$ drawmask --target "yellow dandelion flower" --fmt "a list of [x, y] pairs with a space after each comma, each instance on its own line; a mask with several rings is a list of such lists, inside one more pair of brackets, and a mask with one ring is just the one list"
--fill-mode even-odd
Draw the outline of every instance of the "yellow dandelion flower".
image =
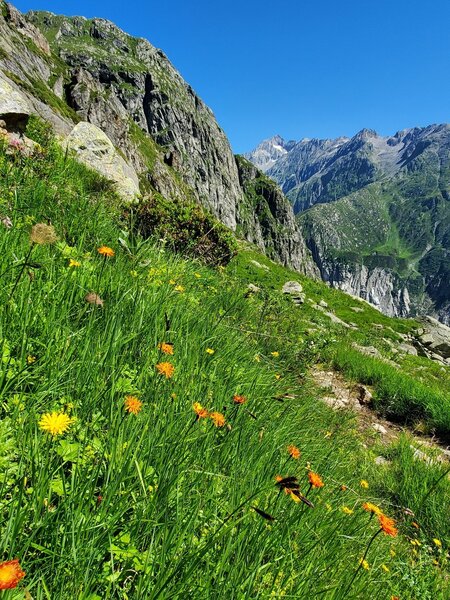
[[21, 569], [18, 558], [13, 560], [0, 563], [0, 590], [3, 590], [16, 588], [21, 579], [25, 576], [25, 572]]
[[215, 353], [215, 350], [211, 348], [207, 348], [206, 351], [207, 354], [212, 355]]
[[326, 438], [330, 438], [332, 436], [332, 432], [328, 431], [327, 430], [324, 437]]
[[381, 568], [384, 572], [389, 573], [390, 571], [389, 567], [386, 566], [388, 565], [382, 564], [381, 563]]
[[440, 548], [442, 547], [442, 543], [439, 539], [435, 538], [433, 538], [433, 542], [436, 546]]
[[161, 362], [156, 365], [156, 369], [158, 370], [159, 374], [163, 375], [168, 379], [172, 377], [174, 373], [175, 369], [173, 365], [171, 363], [167, 362]]
[[97, 249], [97, 250], [100, 255], [107, 257], [114, 257], [115, 253], [115, 251], [111, 248], [107, 246], [102, 246]]
[[281, 376], [280, 374], [275, 374], [275, 379], [278, 380], [282, 377]]
[[186, 290], [185, 289], [182, 285], [176, 285], [174, 288], [175, 291], [181, 293], [182, 293]]
[[124, 400], [125, 410], [129, 413], [136, 415], [141, 411], [142, 407], [142, 402], [136, 397], [131, 395], [127, 395]]
[[176, 281], [172, 279], [170, 279], [169, 282], [170, 285], [175, 285], [176, 283]]
[[29, 355], [27, 358], [27, 364], [30, 365], [36, 362], [36, 356], [32, 355]]
[[69, 267], [80, 267], [82, 263], [74, 259], [69, 259]]
[[271, 351], [271, 355], [274, 357], [279, 357], [279, 352], [277, 351], [273, 351], [272, 353]]
[[369, 570], [369, 564], [366, 559], [361, 559], [359, 564], [366, 570]]
[[343, 506], [342, 509], [343, 512], [348, 515], [352, 515], [354, 511], [348, 507], [347, 506]]
[[43, 414], [38, 424], [41, 429], [49, 433], [53, 436], [61, 435], [67, 431], [69, 427], [75, 420], [71, 418], [66, 414], [61, 412], [59, 413], [55, 411], [51, 413], [47, 413]]
[[411, 539], [413, 540], [410, 540], [411, 545], [415, 546], [420, 547], [421, 545], [420, 541], [416, 539]]
[[365, 480], [361, 480], [360, 482], [360, 486], [365, 489], [368, 489], [369, 487], [369, 483]]
[[226, 424], [225, 418], [223, 414], [219, 412], [211, 412], [209, 416], [213, 421], [214, 425], [217, 427], [222, 427]]
[[372, 513], [378, 516], [382, 514], [381, 510], [378, 506], [374, 504], [369, 502], [365, 502], [364, 504], [363, 502], [362, 508], [368, 512]]

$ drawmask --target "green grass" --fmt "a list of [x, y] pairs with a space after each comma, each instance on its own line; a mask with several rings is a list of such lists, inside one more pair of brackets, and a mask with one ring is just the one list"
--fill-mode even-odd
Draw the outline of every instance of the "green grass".
[[367, 356], [343, 343], [334, 345], [331, 351], [332, 356], [331, 361], [333, 366], [351, 379], [374, 386], [376, 393], [374, 404], [375, 408], [393, 420], [412, 425], [421, 421], [425, 421], [427, 430], [437, 434], [445, 440], [450, 440], [450, 397], [441, 383], [428, 381], [424, 383], [401, 371], [397, 367], [371, 356]]
[[[40, 126], [34, 125], [34, 134], [44, 149], [31, 159], [0, 149], [0, 214], [10, 216], [14, 227], [0, 229], [1, 322], [0, 453], [1, 560], [18, 557], [27, 575], [16, 590], [4, 592], [5, 599], [23, 598], [25, 586], [35, 600], [159, 599], [330, 598], [444, 598], [448, 520], [436, 531], [439, 503], [427, 504], [430, 485], [422, 487], [406, 454], [392, 467], [407, 466], [415, 482], [416, 519], [422, 526], [420, 547], [410, 545], [410, 518], [403, 510], [408, 499], [393, 475], [387, 491], [385, 472], [376, 469], [362, 441], [354, 415], [330, 411], [303, 381], [303, 373], [320, 352], [321, 331], [307, 339], [305, 328], [326, 323], [326, 318], [309, 306], [310, 324], [294, 316], [292, 305], [269, 285], [259, 295], [246, 297], [245, 263], [216, 271], [166, 252], [153, 241], [134, 235], [107, 183], [63, 154]], [[368, 499], [399, 521], [400, 535], [396, 539], [379, 535], [368, 552], [369, 571], [357, 567], [378, 526], [360, 506]], [[37, 426], [42, 415], [55, 409], [75, 420], [64, 435], [52, 438]], [[314, 508], [296, 502], [275, 487], [275, 475], [295, 475]], [[60, 239], [55, 244], [30, 246], [30, 226], [39, 222], [53, 225]], [[217, 429], [210, 418], [194, 421], [193, 402], [224, 414], [227, 425]], [[430, 467], [434, 497], [443, 503], [450, 487], [438, 468]], [[138, 395], [144, 406], [137, 416], [123, 411], [126, 394]], [[308, 491], [308, 467], [321, 474], [325, 487]], [[167, 360], [176, 367], [171, 379], [159, 375], [154, 365]], [[103, 307], [90, 305], [84, 298], [92, 291], [103, 298]], [[288, 456], [287, 444], [296, 444], [303, 454], [297, 462]], [[105, 244], [116, 250], [113, 258], [100, 257], [96, 249]], [[158, 343], [173, 342], [174, 356], [160, 354]], [[233, 405], [233, 394], [246, 395], [246, 404]], [[275, 266], [270, 277], [274, 286], [283, 275]], [[265, 520], [253, 507], [272, 515], [276, 521]], [[431, 540], [439, 534], [444, 548], [438, 549]], [[319, 293], [318, 283], [310, 282], [309, 294]], [[369, 490], [360, 485], [360, 479], [369, 480]]]

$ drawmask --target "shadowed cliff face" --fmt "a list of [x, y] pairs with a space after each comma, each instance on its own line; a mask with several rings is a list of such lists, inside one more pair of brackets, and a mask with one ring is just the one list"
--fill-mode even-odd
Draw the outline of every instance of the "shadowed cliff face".
[[236, 156], [240, 181], [244, 194], [244, 200], [239, 207], [238, 214], [239, 232], [248, 240], [255, 244], [266, 254], [270, 257], [305, 274], [315, 277], [319, 276], [319, 271], [314, 264], [306, 247], [299, 227], [295, 220], [290, 204], [276, 184], [242, 156]]
[[[78, 120], [86, 121], [100, 128], [109, 138], [140, 176], [141, 190], [156, 192], [168, 199], [181, 200], [186, 197], [201, 204], [227, 226], [270, 251], [271, 257], [291, 267], [306, 271], [307, 252], [291, 209], [280, 193], [277, 206], [273, 206], [271, 222], [261, 226], [260, 215], [249, 210], [236, 163], [227, 138], [215, 119], [213, 114], [174, 68], [162, 51], [154, 47], [146, 40], [131, 37], [107, 20], [60, 16], [47, 12], [31, 12], [24, 15], [9, 5], [3, 4], [0, 26], [1, 42], [0, 69], [30, 100], [35, 111], [53, 124], [55, 131], [66, 137]], [[283, 225], [274, 224], [279, 211]], [[284, 233], [274, 233], [280, 227]]]

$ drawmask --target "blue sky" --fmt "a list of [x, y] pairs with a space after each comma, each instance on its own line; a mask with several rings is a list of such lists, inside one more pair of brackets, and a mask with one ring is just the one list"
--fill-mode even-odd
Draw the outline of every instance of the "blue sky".
[[58, 13], [109, 18], [131, 34], [146, 38], [163, 50], [182, 75], [212, 109], [237, 153], [252, 149], [262, 139], [278, 133], [286, 138], [350, 136], [366, 126], [386, 135], [407, 127], [450, 121], [450, 2], [446, 0], [312, 0], [162, 0], [125, 0], [15, 0], [14, 4], [21, 10], [44, 9]]

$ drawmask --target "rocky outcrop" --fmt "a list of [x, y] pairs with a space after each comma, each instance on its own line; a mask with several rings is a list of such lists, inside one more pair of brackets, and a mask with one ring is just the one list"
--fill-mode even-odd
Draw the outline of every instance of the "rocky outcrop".
[[23, 94], [16, 90], [4, 79], [0, 76], [0, 118], [4, 123], [7, 130], [10, 131], [23, 133], [27, 124], [31, 110], [30, 106]]
[[302, 304], [305, 302], [306, 296], [300, 283], [296, 281], [287, 281], [282, 288], [282, 293], [290, 296], [294, 304]]
[[431, 317], [428, 316], [421, 319], [421, 327], [417, 332], [413, 342], [420, 354], [450, 365], [450, 328]]
[[310, 276], [318, 276], [318, 272], [305, 245], [302, 234], [295, 220], [291, 206], [278, 187], [251, 163], [242, 156], [237, 156], [236, 160], [238, 168], [240, 184], [244, 193], [244, 197], [237, 210], [238, 231], [248, 240], [256, 245], [271, 258], [280, 262], [285, 265]]
[[317, 261], [322, 279], [332, 286], [366, 301], [388, 316], [407, 317], [411, 312], [411, 302], [408, 288], [403, 285], [395, 274], [387, 270], [378, 267], [371, 269], [362, 264], [346, 264], [336, 260], [329, 260], [322, 258]]
[[139, 193], [139, 181], [135, 171], [118, 153], [111, 141], [101, 129], [87, 122], [79, 122], [71, 132], [66, 141], [67, 147], [76, 153], [78, 160], [97, 171], [103, 176], [114, 183], [116, 191], [126, 203], [131, 203], [137, 200]]

